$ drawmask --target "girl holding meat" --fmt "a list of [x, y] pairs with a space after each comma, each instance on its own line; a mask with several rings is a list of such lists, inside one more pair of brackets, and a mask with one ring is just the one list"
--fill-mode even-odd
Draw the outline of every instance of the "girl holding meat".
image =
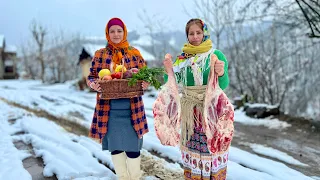
[[222, 52], [212, 48], [212, 42], [208, 30], [207, 25], [199, 19], [190, 19], [186, 26], [186, 33], [188, 41], [183, 47], [181, 55], [176, 60], [173, 64], [170, 54], [167, 54], [164, 61], [164, 66], [167, 73], [165, 76], [166, 83], [159, 93], [158, 97], [153, 106], [156, 133], [162, 144], [173, 146], [180, 144], [184, 169], [184, 178], [189, 180], [221, 180], [226, 179], [228, 156], [228, 152], [234, 132], [233, 121], [234, 114], [233, 107], [229, 100], [223, 91], [229, 84], [228, 71], [228, 63], [226, 58]]

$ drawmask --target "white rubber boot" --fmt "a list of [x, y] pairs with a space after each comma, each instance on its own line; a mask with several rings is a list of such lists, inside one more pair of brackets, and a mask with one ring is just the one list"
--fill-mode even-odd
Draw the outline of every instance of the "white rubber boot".
[[127, 158], [127, 162], [128, 170], [130, 178], [130, 180], [139, 180], [141, 178], [142, 174], [140, 165], [141, 161], [141, 156], [140, 156], [136, 158]]
[[118, 178], [118, 180], [129, 180], [129, 176], [127, 166], [127, 157], [125, 153], [126, 152], [122, 152], [122, 153], [114, 155], [112, 155], [112, 159], [115, 171]]

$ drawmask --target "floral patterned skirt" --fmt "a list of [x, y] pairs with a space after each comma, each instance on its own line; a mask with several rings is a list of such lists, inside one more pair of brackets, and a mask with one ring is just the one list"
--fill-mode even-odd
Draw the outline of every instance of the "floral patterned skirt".
[[181, 147], [182, 157], [184, 169], [184, 178], [187, 180], [225, 180], [227, 172], [228, 152], [223, 153], [225, 154], [215, 155], [210, 154], [207, 145], [207, 140], [206, 136], [201, 127], [200, 127], [194, 129], [194, 133], [189, 140], [186, 145]]

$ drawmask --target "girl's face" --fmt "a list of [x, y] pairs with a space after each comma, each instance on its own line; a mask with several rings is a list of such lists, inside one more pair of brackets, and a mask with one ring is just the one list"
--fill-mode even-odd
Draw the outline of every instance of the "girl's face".
[[188, 33], [188, 39], [189, 43], [195, 46], [197, 46], [201, 44], [204, 37], [204, 35], [203, 30], [196, 24], [194, 24], [190, 26]]
[[120, 43], [123, 39], [124, 35], [124, 31], [121, 26], [117, 25], [114, 25], [110, 27], [109, 30], [109, 35], [112, 42], [116, 44]]

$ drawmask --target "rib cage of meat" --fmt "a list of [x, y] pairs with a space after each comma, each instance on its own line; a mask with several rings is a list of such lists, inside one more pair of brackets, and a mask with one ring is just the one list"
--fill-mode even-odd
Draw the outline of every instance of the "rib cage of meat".
[[[213, 154], [219, 154], [227, 151], [230, 146], [234, 132], [234, 128], [233, 124], [234, 120], [234, 108], [227, 96], [218, 85], [218, 77], [214, 72], [213, 66], [211, 68], [209, 78], [209, 80], [206, 91], [206, 96], [204, 100], [204, 111], [203, 120], [204, 130], [207, 137], [207, 143], [209, 151]], [[154, 122], [156, 133], [159, 139], [163, 145], [175, 146], [179, 143], [180, 137], [180, 125], [181, 121], [180, 117], [181, 111], [180, 100], [177, 86], [174, 77], [169, 77], [167, 82], [161, 90], [153, 106]]]
[[[205, 133], [207, 137], [207, 142], [208, 148], [212, 154], [219, 154], [227, 151], [230, 146], [234, 132], [234, 128], [233, 124], [234, 120], [234, 109], [229, 99], [223, 91], [218, 84], [218, 76], [214, 73], [210, 73], [209, 78], [210, 76], [209, 84], [208, 82], [206, 93], [206, 97], [204, 103], [204, 125]], [[214, 72], [213, 66], [209, 72]]]
[[159, 139], [163, 145], [175, 146], [179, 143], [180, 135], [180, 115], [181, 111], [180, 104], [180, 100], [178, 90], [174, 77], [169, 76], [168, 81], [163, 87], [160, 91], [156, 100], [153, 105], [154, 123], [156, 133]]

